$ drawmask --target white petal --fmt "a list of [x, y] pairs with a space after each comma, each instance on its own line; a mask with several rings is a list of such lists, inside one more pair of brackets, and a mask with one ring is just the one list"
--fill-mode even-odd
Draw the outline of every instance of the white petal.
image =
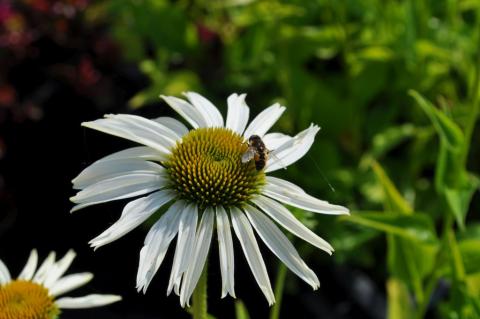
[[320, 284], [318, 279], [314, 272], [305, 264], [294, 247], [288, 239], [268, 217], [266, 217], [264, 213], [249, 205], [245, 205], [245, 211], [248, 218], [260, 237], [269, 248], [289, 269], [306, 282], [314, 289], [318, 289]]
[[168, 190], [163, 190], [151, 194], [148, 196], [137, 199], [128, 203], [123, 210], [120, 219], [98, 236], [90, 241], [89, 244], [96, 249], [102, 246], [112, 242], [126, 234], [144, 222], [154, 213], [165, 204], [175, 198], [175, 192]]
[[196, 213], [196, 211], [192, 211], [191, 206], [187, 206], [186, 203], [180, 200], [174, 203], [167, 211], [152, 227], [148, 233], [145, 240], [144, 245], [140, 252], [139, 268], [137, 274], [137, 291], [141, 290], [145, 293], [153, 277], [162, 263], [170, 243], [177, 233], [178, 232], [179, 222], [183, 214]]
[[327, 242], [314, 233], [293, 216], [293, 214], [281, 204], [267, 197], [259, 196], [251, 201], [253, 202], [278, 223], [293, 234], [301, 238], [320, 249], [325, 251], [330, 254], [334, 251], [333, 247]]
[[175, 288], [175, 293], [179, 296], [179, 290], [182, 277], [184, 273], [187, 269], [193, 254], [198, 217], [197, 213], [192, 214], [184, 214], [181, 219], [179, 225], [179, 229], [177, 239], [177, 243], [171, 273], [167, 290], [167, 296], [171, 293], [172, 289]]
[[199, 110], [198, 110], [189, 103], [188, 102], [173, 96], [165, 96], [161, 95], [160, 97], [176, 111], [180, 115], [194, 128], [204, 127], [208, 127], [208, 125]]
[[262, 139], [266, 146], [268, 150], [272, 151], [276, 149], [288, 141], [293, 138], [291, 136], [280, 133], [269, 133], [265, 135], [264, 135]]
[[232, 130], [241, 135], [242, 135], [248, 122], [249, 114], [249, 108], [245, 102], [246, 94], [237, 95], [235, 92], [234, 94], [230, 95], [227, 100], [228, 108], [226, 124], [226, 127]]
[[196, 235], [194, 251], [182, 282], [180, 297], [180, 301], [182, 308], [186, 305], [190, 307], [189, 300], [197, 284], [204, 267], [210, 246], [214, 222], [214, 212], [212, 208], [207, 208], [204, 212]]
[[170, 148], [172, 147], [172, 143], [168, 140], [163, 138], [159, 138], [158, 134], [155, 134], [148, 130], [137, 127], [131, 124], [110, 118], [105, 119], [98, 119], [94, 121], [82, 123], [82, 126], [86, 127], [119, 137], [133, 141], [153, 148], [164, 155], [170, 154]]
[[33, 249], [31, 252], [26, 264], [20, 274], [19, 275], [17, 279], [30, 281], [32, 279], [36, 269], [38, 261], [38, 254], [36, 249]]
[[176, 133], [179, 137], [183, 137], [185, 135], [189, 132], [188, 128], [181, 122], [173, 118], [169, 117], [159, 117], [152, 120], [156, 122], [157, 122], [167, 127]]
[[349, 214], [349, 210], [342, 206], [330, 204], [326, 201], [320, 200], [306, 193], [299, 187], [287, 181], [275, 177], [267, 176], [267, 183], [264, 187], [263, 194], [282, 202], [286, 204], [313, 212], [336, 215], [343, 214]]
[[189, 99], [191, 104], [193, 104], [202, 115], [206, 122], [209, 127], [223, 127], [224, 125], [223, 118], [221, 114], [217, 108], [207, 99], [199, 94], [194, 92], [187, 92], [183, 94]]
[[38, 269], [35, 274], [33, 278], [33, 282], [37, 283], [42, 284], [44, 280], [54, 265], [55, 263], [56, 252], [51, 251], [47, 257]]
[[117, 159], [119, 160], [98, 161], [87, 167], [74, 179], [72, 181], [74, 189], [81, 189], [106, 179], [136, 173], [159, 174], [166, 170], [158, 164], [140, 159]]
[[67, 297], [61, 298], [55, 301], [56, 305], [61, 309], [75, 309], [90, 308], [102, 306], [117, 302], [121, 300], [121, 296], [113, 295], [105, 295], [94, 294], [81, 297], [75, 297], [77, 298]]
[[219, 253], [220, 265], [222, 280], [222, 293], [221, 297], [224, 298], [228, 294], [235, 298], [234, 283], [234, 257], [233, 244], [231, 232], [231, 228], [228, 216], [223, 207], [219, 206], [216, 211], [217, 231], [219, 247]]
[[156, 140], [162, 140], [162, 142], [167, 142], [173, 147], [178, 139], [182, 138], [172, 130], [159, 122], [155, 121], [139, 116], [128, 114], [109, 114], [104, 117], [126, 124], [124, 125], [130, 125], [130, 129], [133, 127], [143, 134], [155, 137]]
[[150, 147], [144, 146], [137, 146], [113, 153], [98, 160], [95, 163], [106, 161], [122, 159], [134, 159], [141, 160], [139, 159], [154, 161], [161, 161], [165, 159], [165, 155]]
[[76, 274], [69, 275], [60, 279], [49, 289], [49, 293], [53, 296], [58, 296], [73, 290], [82, 286], [86, 284], [93, 279], [93, 273], [78, 273]]
[[238, 208], [232, 207], [231, 212], [232, 224], [235, 232], [241, 244], [245, 256], [259, 287], [264, 294], [270, 306], [271, 305], [276, 302], [270, 283], [266, 267], [253, 232], [252, 228], [246, 216]]
[[7, 283], [11, 281], [11, 276], [9, 271], [7, 267], [3, 262], [4, 261], [0, 260], [0, 286]]
[[62, 259], [61, 259], [53, 265], [51, 269], [48, 273], [43, 282], [43, 285], [48, 288], [52, 287], [56, 282], [66, 271], [70, 266], [76, 256], [76, 254], [73, 250], [69, 250]]
[[255, 117], [245, 131], [244, 134], [245, 137], [248, 138], [252, 135], [257, 135], [261, 137], [273, 126], [285, 110], [286, 108], [277, 103], [267, 108]]
[[159, 175], [160, 174], [142, 173], [134, 173], [127, 175], [119, 176], [104, 180], [89, 186], [70, 199], [72, 202], [80, 204], [74, 207], [71, 211], [72, 212], [91, 205], [137, 196], [152, 192], [165, 186], [166, 182], [166, 178]]
[[265, 169], [265, 172], [270, 172], [287, 166], [292, 164], [301, 158], [307, 153], [314, 141], [315, 136], [320, 129], [317, 125], [312, 125], [307, 129], [301, 132], [294, 137], [283, 144], [273, 151]]

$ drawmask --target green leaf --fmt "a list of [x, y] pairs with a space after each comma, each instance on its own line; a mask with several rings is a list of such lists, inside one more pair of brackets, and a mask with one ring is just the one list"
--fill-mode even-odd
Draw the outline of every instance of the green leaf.
[[445, 188], [444, 192], [447, 202], [453, 213], [455, 217], [457, 223], [462, 230], [465, 228], [465, 221], [470, 205], [474, 193], [478, 188], [480, 184], [478, 179], [472, 175], [467, 182], [465, 181], [464, 185], [457, 188]]
[[396, 235], [408, 239], [431, 245], [437, 245], [438, 241], [432, 221], [429, 216], [417, 213], [412, 215], [407, 215], [396, 213], [375, 212], [361, 213], [354, 212], [349, 216], [342, 216], [341, 220], [362, 225], [367, 227], [385, 232], [389, 234]]
[[409, 90], [409, 95], [413, 97], [422, 109], [430, 119], [437, 132], [442, 140], [445, 141], [449, 148], [456, 150], [460, 150], [464, 143], [464, 135], [460, 129], [453, 120], [448, 117], [422, 96], [417, 92], [413, 90]]
[[406, 214], [412, 214], [413, 210], [409, 203], [403, 198], [397, 189], [381, 166], [378, 162], [374, 161], [373, 160], [372, 165], [373, 170], [383, 189], [385, 194], [385, 200], [384, 205], [386, 210]]
[[463, 240], [458, 243], [458, 247], [461, 255], [466, 275], [467, 274], [480, 273], [480, 239], [469, 239], [467, 240]]
[[248, 313], [247, 309], [244, 304], [240, 299], [237, 299], [235, 302], [235, 309], [236, 319], [250, 319], [249, 313]]
[[407, 288], [405, 284], [399, 280], [394, 278], [391, 278], [387, 281], [386, 285], [388, 300], [387, 319], [398, 319], [413, 318], [413, 311], [409, 293]]
[[373, 140], [372, 151], [373, 155], [377, 158], [382, 155], [386, 153], [390, 150], [394, 148], [408, 138], [413, 136], [415, 133], [415, 126], [409, 123], [399, 126], [390, 127], [374, 136]]

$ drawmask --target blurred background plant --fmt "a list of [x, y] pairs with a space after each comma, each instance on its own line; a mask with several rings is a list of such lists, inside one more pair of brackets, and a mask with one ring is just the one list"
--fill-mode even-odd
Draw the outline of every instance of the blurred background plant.
[[[84, 1], [17, 0], [0, 2], [0, 141], [2, 220], [0, 228], [0, 253], [15, 260], [18, 250], [3, 244], [14, 241], [27, 252], [34, 243], [47, 249], [68, 246], [72, 240], [96, 268], [97, 278], [108, 277], [98, 285], [113, 285], [119, 293], [133, 286], [136, 260], [143, 234], [123, 244], [129, 261], [117, 270], [107, 266], [122, 260], [109, 247], [92, 254], [85, 245], [107, 223], [115, 220], [117, 208], [106, 205], [98, 211], [99, 227], [91, 225], [89, 217], [67, 216], [70, 178], [94, 159], [120, 147], [101, 137], [92, 139], [79, 128], [79, 122], [110, 112], [130, 112], [147, 116], [174, 115], [158, 98], [158, 94], [179, 95], [188, 89], [201, 92], [225, 110], [224, 99], [232, 92], [245, 92], [253, 114], [277, 100], [289, 108], [276, 127], [287, 133], [297, 132], [313, 122], [323, 127], [308, 157], [281, 174], [316, 196], [350, 207], [353, 216], [335, 219], [298, 211], [298, 215], [336, 248], [333, 259], [300, 242], [296, 244], [323, 284], [315, 293], [282, 269], [271, 255], [268, 259], [269, 271], [284, 301], [269, 309], [254, 284], [243, 259], [236, 260], [239, 301], [219, 300], [219, 266], [210, 266], [210, 311], [215, 317], [260, 318], [268, 316], [322, 318], [480, 318], [480, 259], [479, 186], [480, 158], [478, 118], [480, 86], [480, 0], [412, 1], [245, 0], [177, 1], [158, 0]], [[162, 318], [186, 316], [172, 298], [163, 298], [166, 285], [160, 278], [145, 297], [128, 290], [125, 302], [102, 317]], [[50, 180], [48, 188], [38, 189], [44, 180]]]

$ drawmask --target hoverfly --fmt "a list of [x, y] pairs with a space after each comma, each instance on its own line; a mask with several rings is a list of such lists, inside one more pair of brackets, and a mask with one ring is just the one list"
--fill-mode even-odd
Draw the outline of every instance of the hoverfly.
[[257, 135], [253, 135], [248, 138], [248, 147], [247, 151], [243, 154], [241, 159], [242, 163], [246, 163], [253, 159], [254, 159], [257, 171], [261, 170], [265, 167], [268, 156], [270, 152], [266, 147], [264, 143], [261, 138]]

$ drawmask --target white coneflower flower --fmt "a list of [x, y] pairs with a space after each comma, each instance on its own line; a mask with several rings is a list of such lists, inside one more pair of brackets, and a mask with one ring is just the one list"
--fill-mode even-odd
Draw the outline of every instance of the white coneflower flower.
[[[303, 225], [281, 203], [324, 214], [348, 214], [347, 209], [310, 196], [299, 187], [287, 181], [266, 174], [293, 163], [305, 155], [311, 146], [320, 127], [313, 125], [293, 137], [279, 133], [267, 133], [286, 108], [276, 103], [263, 111], [248, 125], [249, 109], [245, 102], [245, 95], [232, 94], [227, 100], [228, 110], [226, 122], [216, 107], [207, 99], [197, 93], [187, 92], [188, 101], [169, 96], [161, 97], [192, 126], [192, 130], [173, 118], [162, 117], [151, 120], [133, 115], [108, 115], [104, 118], [81, 124], [87, 127], [136, 142], [145, 146], [130, 148], [102, 158], [85, 169], [73, 181], [74, 188], [81, 190], [71, 200], [77, 204], [72, 211], [96, 204], [137, 196], [144, 196], [127, 203], [119, 220], [90, 242], [93, 247], [98, 248], [119, 238], [138, 226], [163, 206], [169, 207], [150, 229], [141, 252], [137, 280], [137, 289], [145, 291], [162, 262], [173, 238], [177, 236], [176, 248], [167, 293], [174, 291], [178, 295], [182, 306], [187, 305], [204, 267], [215, 226], [217, 231], [222, 281], [222, 297], [228, 294], [234, 297], [234, 258], [231, 227], [239, 240], [247, 261], [258, 284], [270, 304], [275, 302], [266, 268], [254, 234], [254, 230], [272, 252], [296, 274], [315, 289], [320, 285], [316, 275], [302, 260], [294, 247], [275, 223], [331, 255], [332, 246]], [[272, 153], [264, 169], [257, 170], [255, 163], [258, 157], [242, 164], [242, 158], [248, 149], [248, 138], [255, 135], [259, 136]]]
[[115, 295], [100, 295], [94, 294], [81, 297], [68, 297], [56, 298], [60, 296], [88, 283], [94, 276], [90, 273], [80, 273], [63, 276], [69, 267], [76, 255], [73, 250], [68, 251], [62, 259], [55, 261], [55, 253], [51, 252], [37, 270], [38, 257], [37, 250], [33, 249], [25, 266], [16, 279], [12, 279], [9, 271], [5, 264], [0, 260], [0, 319], [53, 319], [58, 318], [61, 309], [73, 309], [99, 307], [119, 301], [122, 297]]

